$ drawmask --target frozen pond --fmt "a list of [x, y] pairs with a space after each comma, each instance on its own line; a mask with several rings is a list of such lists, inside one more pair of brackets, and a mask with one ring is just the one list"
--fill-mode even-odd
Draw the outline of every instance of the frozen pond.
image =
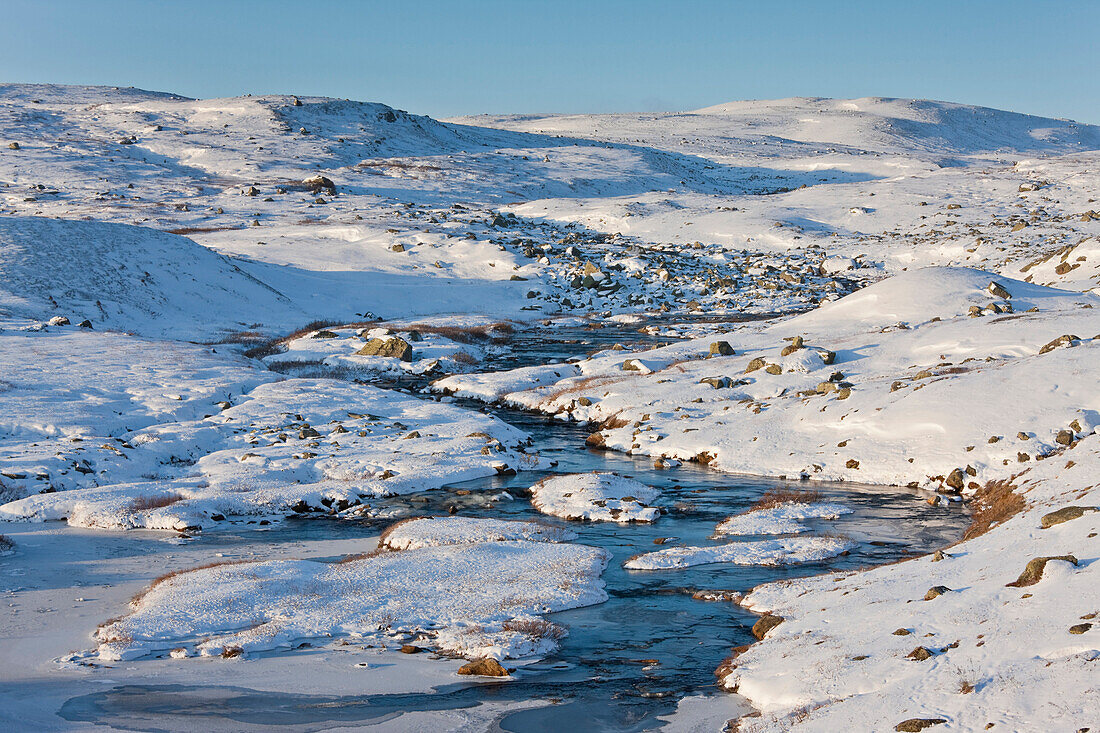
[[[849, 537], [858, 544], [849, 554], [823, 562], [781, 567], [711, 564], [676, 570], [630, 571], [621, 566], [631, 556], [660, 549], [655, 539], [676, 538], [667, 543], [702, 546], [748, 538], [711, 539], [718, 522], [751, 506], [764, 492], [775, 487], [812, 488], [802, 482], [723, 474], [692, 464], [658, 471], [649, 459], [583, 448], [587, 428], [494, 408], [496, 415], [535, 436], [534, 450], [557, 463], [554, 472], [614, 471], [661, 489], [665, 514], [652, 524], [628, 524], [569, 522], [537, 513], [523, 492], [546, 473], [534, 472], [476, 480], [434, 491], [386, 500], [401, 516], [449, 514], [526, 519], [569, 527], [580, 535], [576, 542], [604, 547], [614, 555], [603, 577], [610, 597], [606, 603], [550, 616], [570, 631], [556, 654], [535, 663], [522, 665], [508, 682], [461, 681], [431, 693], [345, 697], [299, 696], [230, 688], [129, 685], [71, 699], [61, 711], [66, 718], [143, 730], [186, 729], [239, 729], [243, 722], [287, 730], [320, 730], [342, 723], [387, 722], [397, 727], [402, 712], [462, 708], [487, 703], [538, 703], [499, 715], [496, 725], [503, 731], [558, 731], [569, 728], [627, 731], [655, 729], [683, 696], [715, 693], [713, 671], [735, 646], [751, 642], [750, 628], [757, 617], [729, 602], [695, 600], [694, 590], [745, 591], [762, 582], [888, 562], [911, 554], [926, 553], [957, 540], [969, 520], [960, 506], [930, 507], [914, 491], [893, 487], [812, 483], [827, 501], [845, 504], [854, 511], [833, 521], [807, 520], [811, 534], [826, 532]], [[287, 521], [264, 532], [266, 542], [276, 535], [302, 540], [375, 535], [394, 520], [337, 521], [312, 519]], [[568, 330], [570, 343], [546, 343], [542, 352], [565, 356], [617, 341], [641, 341], [635, 329]], [[225, 531], [212, 532], [196, 541], [225, 545], [228, 553], [249, 542], [250, 532]], [[529, 345], [515, 363], [536, 359], [536, 348]]]

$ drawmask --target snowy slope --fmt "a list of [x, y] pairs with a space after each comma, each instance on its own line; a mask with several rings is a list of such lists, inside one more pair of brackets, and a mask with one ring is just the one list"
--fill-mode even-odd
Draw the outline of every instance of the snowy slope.
[[0, 316], [44, 320], [63, 315], [75, 324], [88, 318], [95, 326], [198, 341], [220, 331], [245, 330], [255, 323], [287, 327], [306, 318], [306, 313], [283, 294], [241, 269], [236, 263], [184, 237], [132, 226], [93, 222], [72, 222], [34, 218], [0, 218]]

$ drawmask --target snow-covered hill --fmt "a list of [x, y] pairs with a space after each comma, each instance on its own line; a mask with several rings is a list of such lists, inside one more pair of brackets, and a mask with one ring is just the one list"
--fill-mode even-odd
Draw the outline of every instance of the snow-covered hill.
[[[5, 84], [0, 89], [0, 494], [0, 518], [25, 522], [59, 520], [95, 529], [260, 530], [290, 514], [362, 518], [394, 516], [386, 497], [436, 489], [455, 481], [548, 467], [521, 431], [444, 396], [449, 393], [594, 423], [589, 443], [653, 459], [663, 471], [691, 459], [719, 470], [908, 485], [930, 503], [1004, 500], [989, 533], [951, 558], [759, 590], [746, 603], [791, 619], [721, 676], [760, 707], [759, 729], [874, 727], [917, 713], [963, 730], [995, 714], [998, 725], [1038, 728], [1042, 710], [1068, 729], [1080, 728], [1095, 651], [1092, 627], [1063, 640], [1068, 621], [1096, 615], [1091, 520], [1043, 534], [1036, 514], [1076, 504], [1093, 516], [1100, 303], [1100, 127], [957, 104], [905, 99], [795, 99], [728, 103], [688, 113], [482, 116], [440, 121], [373, 103], [289, 95], [200, 100], [130, 88]], [[592, 339], [566, 337], [537, 364], [495, 373], [481, 361], [527, 347], [506, 337], [514, 325], [536, 338], [558, 327], [591, 328]], [[999, 567], [1022, 567], [1037, 551], [1074, 553], [1035, 594], [1036, 613], [1005, 592]], [[308, 622], [293, 632], [242, 631], [257, 651], [329, 631], [318, 593], [276, 597]], [[18, 659], [4, 674], [22, 684], [48, 665], [34, 636], [0, 633], [0, 657]], [[924, 663], [901, 659], [884, 607], [936, 641]], [[179, 606], [179, 634], [141, 632], [150, 649], [216, 630]], [[435, 379], [433, 397], [365, 384], [379, 374]], [[245, 568], [180, 577], [180, 589], [214, 576], [230, 584], [203, 588], [231, 603]], [[309, 564], [301, 580], [375, 569], [389, 562], [365, 556], [358, 565]], [[937, 605], [902, 605], [912, 587], [959, 585]], [[101, 641], [121, 656], [136, 622], [134, 614], [105, 629]], [[123, 615], [129, 590], [103, 593], [94, 623]], [[77, 588], [64, 579], [34, 602], [43, 609], [71, 603]], [[497, 625], [458, 649], [485, 649], [514, 620], [476, 615]], [[418, 601], [400, 612], [415, 628], [438, 628], [434, 617]], [[542, 556], [588, 551], [565, 546], [514, 552], [536, 569]], [[35, 550], [36, 572], [66, 574], [44, 543]], [[998, 632], [983, 617], [1014, 624], [1009, 643], [974, 641]], [[460, 549], [426, 553], [432, 563], [474, 562]], [[1041, 660], [1020, 650], [1031, 633], [1042, 634]], [[992, 686], [1021, 679], [1023, 692], [1001, 696]], [[424, 690], [453, 682], [447, 675], [418, 677]], [[541, 619], [524, 618], [523, 629], [559, 634]], [[116, 537], [110, 558], [129, 554], [128, 538]], [[377, 607], [370, 585], [359, 587], [365, 608]], [[862, 624], [817, 638], [852, 617]], [[1, 706], [0, 723], [26, 709]], [[475, 584], [484, 567], [454, 577]], [[959, 678], [978, 694], [948, 690]], [[303, 552], [332, 557], [302, 538]], [[1048, 665], [1069, 675], [1056, 685]], [[832, 539], [828, 556], [849, 545]]]

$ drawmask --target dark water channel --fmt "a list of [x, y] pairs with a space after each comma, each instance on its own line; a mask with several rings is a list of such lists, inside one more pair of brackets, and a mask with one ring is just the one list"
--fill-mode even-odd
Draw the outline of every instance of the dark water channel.
[[[527, 472], [511, 477], [493, 477], [387, 500], [412, 514], [445, 514], [453, 508], [459, 515], [527, 519], [568, 526], [579, 534], [577, 542], [606, 548], [614, 555], [603, 577], [610, 600], [602, 604], [550, 616], [570, 631], [554, 656], [522, 666], [509, 682], [460, 682], [432, 693], [323, 698], [220, 688], [129, 686], [70, 700], [63, 712], [70, 720], [92, 720], [140, 730], [235, 729], [235, 722], [287, 730], [321, 730], [332, 726], [377, 723], [400, 730], [402, 711], [467, 708], [486, 702], [544, 700], [547, 704], [502, 715], [497, 730], [531, 732], [573, 730], [641, 731], [660, 727], [658, 717], [674, 710], [680, 697], [715, 692], [713, 671], [734, 647], [751, 641], [750, 628], [756, 617], [731, 602], [694, 600], [693, 590], [746, 591], [764, 582], [888, 562], [910, 554], [928, 552], [957, 540], [969, 520], [960, 507], [930, 507], [911, 490], [894, 487], [812, 483], [825, 500], [847, 504], [854, 512], [833, 521], [809, 520], [810, 531], [847, 535], [859, 544], [849, 554], [825, 562], [781, 567], [760, 567], [714, 564], [667, 571], [626, 571], [621, 564], [632, 555], [659, 549], [654, 539], [674, 537], [670, 544], [709, 545], [717, 522], [750, 506], [764, 491], [779, 486], [807, 489], [806, 483], [724, 474], [693, 464], [665, 470], [654, 469], [651, 460], [584, 448], [585, 427], [492, 407], [491, 412], [532, 435], [539, 454], [558, 463], [553, 472], [615, 471], [661, 489], [667, 513], [651, 524], [577, 523], [535, 513], [522, 492], [545, 473]], [[562, 359], [616, 343], [651, 343], [663, 339], [638, 333], [636, 325], [593, 330], [582, 327], [555, 330], [553, 339], [517, 335], [511, 355], [498, 368]], [[390, 521], [372, 520], [345, 522], [300, 519], [271, 530], [293, 533], [296, 538], [332, 538], [380, 531]], [[170, 716], [174, 723], [161, 728], [162, 716]], [[220, 704], [195, 704], [213, 698]]]

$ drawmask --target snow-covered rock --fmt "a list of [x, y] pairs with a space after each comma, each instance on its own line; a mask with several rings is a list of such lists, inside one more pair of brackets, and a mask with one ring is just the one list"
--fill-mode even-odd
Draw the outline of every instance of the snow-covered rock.
[[569, 519], [599, 521], [630, 522], [634, 521], [651, 522], [659, 517], [660, 509], [648, 505], [661, 495], [658, 490], [631, 479], [611, 473], [587, 473], [555, 476], [544, 479], [531, 487], [532, 506], [542, 513]]

